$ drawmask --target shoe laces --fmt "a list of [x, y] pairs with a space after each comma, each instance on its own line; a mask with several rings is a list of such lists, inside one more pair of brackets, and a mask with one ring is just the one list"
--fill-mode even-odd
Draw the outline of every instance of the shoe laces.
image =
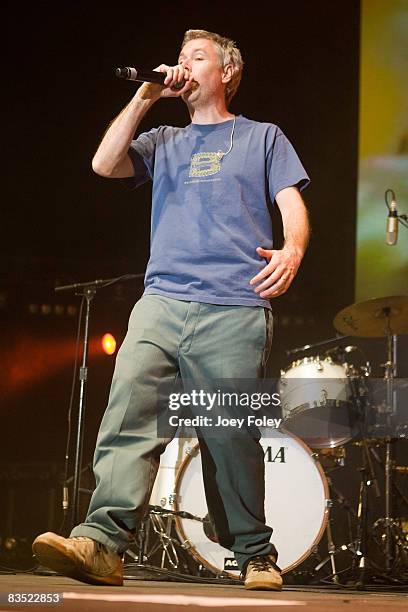
[[94, 547], [95, 554], [100, 554], [105, 553], [110, 549], [103, 544], [98, 541], [94, 540], [91, 538], [84, 536], [73, 536], [70, 540], [75, 540], [93, 543]]
[[251, 564], [252, 569], [257, 572], [268, 571], [271, 569], [281, 572], [281, 570], [276, 564], [273, 559], [267, 556], [256, 556], [258, 557], [251, 558], [248, 565]]
[[71, 538], [70, 539], [78, 541], [92, 543], [94, 547], [93, 551], [95, 555], [100, 555], [105, 554], [107, 550], [104, 544], [85, 536], [75, 536]]

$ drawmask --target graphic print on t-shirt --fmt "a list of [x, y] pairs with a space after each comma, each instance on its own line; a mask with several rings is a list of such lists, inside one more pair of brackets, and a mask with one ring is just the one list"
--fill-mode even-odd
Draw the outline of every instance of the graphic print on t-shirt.
[[197, 153], [192, 156], [191, 161], [189, 175], [191, 177], [205, 177], [213, 175], [219, 173], [221, 168], [220, 161], [221, 158], [219, 154], [215, 152], [200, 152], [202, 153]]

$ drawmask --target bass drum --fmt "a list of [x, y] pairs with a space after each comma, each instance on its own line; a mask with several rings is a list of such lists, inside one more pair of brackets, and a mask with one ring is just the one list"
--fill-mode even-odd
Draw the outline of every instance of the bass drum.
[[[284, 572], [290, 571], [306, 559], [321, 539], [328, 521], [328, 484], [321, 466], [315, 459], [311, 451], [301, 440], [286, 432], [276, 430], [273, 437], [261, 439], [265, 460], [265, 505], [266, 523], [274, 529], [272, 539], [279, 553], [278, 563]], [[238, 578], [240, 573], [235, 561], [233, 553], [219, 545], [205, 522], [177, 517], [176, 526], [180, 538], [197, 561], [215, 573], [225, 572], [231, 577]], [[198, 443], [186, 458], [177, 475], [175, 510], [186, 511], [203, 519], [207, 517], [208, 511], [205, 497], [199, 446]]]

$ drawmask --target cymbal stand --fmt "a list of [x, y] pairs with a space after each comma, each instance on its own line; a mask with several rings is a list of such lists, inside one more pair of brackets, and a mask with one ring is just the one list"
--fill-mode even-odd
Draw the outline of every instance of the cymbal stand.
[[[399, 521], [393, 518], [387, 523], [385, 518], [378, 518], [373, 526], [373, 530], [379, 534], [376, 541], [381, 542], [382, 529], [388, 527], [393, 545], [393, 549], [395, 560], [392, 569], [395, 576], [396, 563], [401, 562], [406, 569], [408, 566], [408, 542], [403, 532]], [[408, 498], [395, 480], [396, 479], [392, 479], [390, 484], [391, 488], [391, 494], [396, 494], [408, 510]], [[375, 460], [380, 467], [385, 473], [385, 463], [378, 454], [375, 448], [370, 447], [370, 451]], [[408, 468], [404, 466], [395, 466], [393, 461], [392, 466], [393, 472], [405, 474]]]
[[[332, 571], [331, 576], [333, 582], [337, 584], [339, 583], [339, 577], [337, 572], [335, 556], [337, 552], [341, 551], [341, 548], [336, 548], [333, 538], [331, 524], [332, 518], [331, 520], [330, 515], [327, 523], [326, 530], [327, 544], [328, 556], [323, 559], [312, 571], [316, 573], [321, 569], [330, 561]], [[330, 500], [329, 506], [327, 506], [331, 508], [333, 504]]]
[[[392, 506], [392, 479], [393, 473], [391, 437], [387, 436], [385, 443], [385, 516], [383, 520], [385, 527], [385, 560], [387, 573], [391, 571], [394, 559], [393, 529]], [[387, 307], [382, 309], [382, 315], [386, 320], [387, 356], [387, 361], [385, 365], [384, 377], [386, 381], [387, 395], [387, 428], [391, 426], [391, 419], [396, 413], [396, 407], [394, 383], [394, 379], [397, 375], [397, 336], [392, 334], [390, 321], [391, 313], [391, 308]]]
[[[392, 489], [399, 497], [408, 509], [408, 497], [404, 493], [398, 484], [394, 479], [392, 482]], [[385, 470], [385, 463], [380, 457], [375, 448], [371, 446], [370, 451], [375, 460], [382, 470]], [[399, 473], [406, 474], [408, 471], [408, 467], [404, 466], [397, 466], [393, 464], [393, 471]]]
[[[346, 499], [334, 485], [330, 476], [326, 473], [326, 477], [329, 485], [330, 496], [330, 508], [332, 508], [336, 502], [340, 508], [344, 509], [347, 513], [349, 521], [349, 543], [338, 546], [335, 545], [332, 530], [332, 519], [329, 515], [329, 518], [326, 529], [328, 556], [323, 559], [313, 570], [314, 574], [318, 572], [330, 561], [332, 571], [331, 576], [331, 580], [338, 585], [340, 582], [336, 564], [335, 555], [343, 551], [349, 550], [348, 551], [355, 555], [355, 541], [353, 541], [353, 536], [351, 526], [351, 519], [357, 517], [355, 512]], [[335, 501], [332, 500], [334, 496]]]
[[359, 576], [357, 581], [356, 586], [362, 588], [366, 583], [367, 571], [369, 568], [370, 560], [368, 556], [368, 491], [370, 486], [374, 484], [375, 493], [376, 497], [380, 497], [380, 493], [367, 442], [364, 440], [359, 443], [363, 451], [363, 465], [359, 470], [361, 473], [361, 479], [358, 504], [357, 516], [358, 522], [355, 555], [358, 561]]

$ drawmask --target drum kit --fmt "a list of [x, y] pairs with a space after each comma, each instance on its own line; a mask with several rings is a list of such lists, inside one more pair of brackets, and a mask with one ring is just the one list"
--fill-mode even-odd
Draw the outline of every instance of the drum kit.
[[[332, 339], [286, 351], [291, 355], [300, 353], [301, 357], [282, 370], [278, 385], [281, 401], [282, 428], [260, 439], [265, 459], [265, 507], [266, 523], [274, 528], [273, 540], [279, 552], [279, 564], [284, 573], [294, 570], [307, 559], [315, 561], [309, 573], [310, 581], [321, 575], [320, 570], [330, 564], [329, 582], [342, 584], [336, 556], [341, 551], [347, 551], [351, 558], [349, 563], [354, 584], [362, 586], [375, 574], [395, 579], [408, 573], [408, 499], [397, 478], [408, 475], [408, 466], [397, 464], [394, 455], [395, 442], [401, 440], [408, 445], [408, 404], [403, 404], [408, 394], [407, 381], [397, 377], [397, 341], [399, 335], [408, 333], [408, 296], [393, 296], [356, 303], [340, 311], [332, 321], [339, 335]], [[201, 470], [200, 450], [196, 439], [177, 437], [169, 444], [162, 456], [158, 475], [151, 495], [149, 510], [141, 529], [137, 555], [129, 549], [128, 554], [142, 566], [150, 562], [156, 553], [160, 553], [160, 567], [175, 570], [187, 567], [180, 561], [180, 551], [187, 552], [200, 570], [219, 577], [240, 578], [233, 553], [220, 545], [208, 516]], [[383, 378], [374, 380], [369, 362], [357, 366], [346, 362], [350, 353], [362, 350], [355, 346], [326, 348], [350, 336], [364, 338], [386, 338], [387, 353]], [[331, 477], [331, 471], [341, 469], [346, 463], [346, 450], [352, 444], [361, 462], [358, 500], [350, 502], [339, 492]], [[335, 504], [347, 513], [347, 520], [355, 525], [350, 542], [335, 543], [333, 539], [333, 522], [329, 514]], [[383, 516], [374, 521], [371, 505], [373, 494], [382, 509]], [[405, 507], [405, 518], [393, 516], [396, 495]], [[380, 558], [372, 559], [371, 539], [376, 540]], [[326, 533], [325, 555], [317, 555], [318, 545]], [[318, 349], [320, 354], [309, 354]]]

